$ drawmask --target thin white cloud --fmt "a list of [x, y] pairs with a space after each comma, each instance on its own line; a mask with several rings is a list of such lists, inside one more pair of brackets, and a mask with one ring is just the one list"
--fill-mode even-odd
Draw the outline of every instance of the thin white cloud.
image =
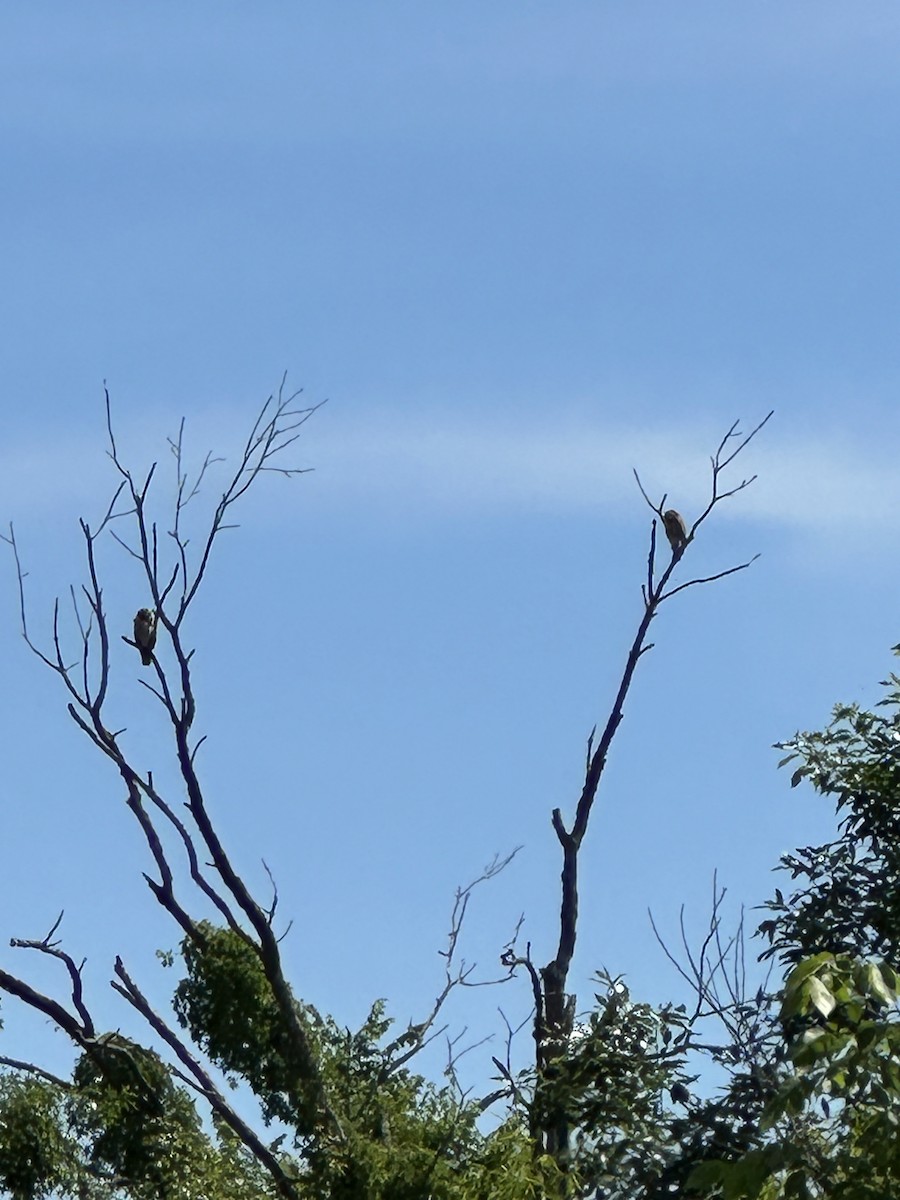
[[[503, 508], [563, 511], [631, 510], [637, 495], [632, 469], [636, 467], [650, 496], [656, 500], [666, 491], [670, 502], [688, 513], [698, 511], [708, 500], [710, 476], [709, 455], [718, 441], [708, 427], [643, 429], [594, 421], [544, 421], [522, 416], [504, 422], [446, 417], [428, 422], [398, 418], [328, 430], [326, 418], [316, 430], [314, 458], [335, 503], [391, 501], [464, 513]], [[900, 478], [889, 446], [862, 446], [838, 435], [772, 446], [778, 432], [773, 424], [751, 443], [723, 477], [723, 487], [733, 487], [754, 473], [759, 479], [722, 512], [732, 518], [761, 520], [806, 532], [822, 530], [826, 513], [829, 533], [885, 529], [900, 500]]]
[[869, 532], [877, 533], [896, 526], [895, 514], [900, 503], [900, 475], [896, 467], [896, 447], [877, 445], [864, 448], [848, 439], [844, 442], [822, 438], [797, 445], [767, 449], [759, 453], [760, 483], [750, 490], [742, 503], [747, 515], [820, 532], [829, 537]]
[[[636, 466], [652, 499], [660, 499], [663, 493], [689, 516], [706, 504], [709, 485], [709, 456], [718, 438], [706, 422], [689, 427], [644, 429], [585, 417], [508, 414], [503, 418], [435, 411], [411, 415], [384, 411], [376, 419], [326, 411], [314, 417], [291, 452], [290, 464], [316, 468], [306, 497], [321, 514], [357, 511], [363, 521], [374, 509], [390, 510], [396, 517], [466, 519], [507, 512], [636, 512], [640, 501], [632, 473]], [[900, 481], [893, 448], [878, 441], [868, 445], [837, 434], [784, 441], [773, 422], [731, 467], [724, 486], [733, 486], [747, 475], [758, 474], [758, 481], [720, 511], [725, 519], [758, 520], [806, 535], [827, 532], [828, 538], [877, 536], [893, 525], [900, 498]], [[98, 440], [68, 436], [58, 443], [44, 436], [30, 444], [8, 445], [0, 453], [0, 513], [1, 517], [100, 516], [117, 480]], [[188, 420], [188, 445], [198, 463], [207, 449], [227, 456], [225, 471], [234, 465], [247, 430], [246, 414], [209, 408]], [[118, 422], [121, 445], [138, 447], [147, 455], [146, 430], [128, 415]], [[164, 433], [178, 425], [158, 417], [161, 497], [171, 490]], [[210, 478], [204, 499], [215, 497], [225, 472]], [[275, 496], [277, 489], [258, 489], [255, 508], [266, 495]]]
[[422, 502], [463, 511], [494, 507], [576, 509], [615, 504], [636, 494], [630, 466], [639, 465], [649, 486], [657, 490], [659, 478], [668, 473], [668, 488], [683, 490], [689, 476], [683, 463], [697, 460], [696, 449], [682, 432], [657, 432], [651, 436], [631, 430], [571, 422], [542, 422], [530, 417], [511, 417], [504, 422], [451, 416], [435, 421], [395, 419], [320, 434], [321, 473], [349, 496], [383, 497]]

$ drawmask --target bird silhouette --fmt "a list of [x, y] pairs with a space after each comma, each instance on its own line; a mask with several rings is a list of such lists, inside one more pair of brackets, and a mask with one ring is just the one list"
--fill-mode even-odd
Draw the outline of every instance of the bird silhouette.
[[146, 608], [140, 608], [136, 614], [134, 620], [134, 640], [137, 644], [140, 651], [143, 665], [148, 666], [152, 664], [152, 654], [156, 641], [157, 633], [155, 612]]
[[663, 513], [663, 520], [666, 534], [673, 552], [683, 548], [687, 541], [687, 530], [685, 522], [680, 513], [673, 509], [669, 509]]

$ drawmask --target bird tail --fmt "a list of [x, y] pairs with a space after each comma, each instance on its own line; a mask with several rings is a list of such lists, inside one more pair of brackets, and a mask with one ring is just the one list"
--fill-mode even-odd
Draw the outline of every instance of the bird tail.
[[153, 661], [152, 651], [145, 649], [141, 649], [142, 664], [145, 666], [151, 666]]

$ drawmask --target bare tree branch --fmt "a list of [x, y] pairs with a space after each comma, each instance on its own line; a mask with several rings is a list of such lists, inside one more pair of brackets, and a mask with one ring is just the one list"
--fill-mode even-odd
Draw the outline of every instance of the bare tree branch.
[[0, 1056], [0, 1065], [8, 1067], [14, 1070], [35, 1075], [39, 1078], [64, 1090], [70, 1090], [72, 1086], [70, 1082], [66, 1081], [41, 1067], [33, 1063], [4, 1056]]
[[715, 581], [748, 568], [761, 556], [757, 553], [748, 561], [739, 565], [722, 571], [707, 577], [693, 579], [677, 586], [660, 596], [659, 602], [666, 600], [688, 588], [696, 585]]
[[[770, 419], [771, 412], [746, 436], [739, 434], [736, 421], [724, 436], [711, 460], [711, 497], [705, 509], [688, 529], [679, 513], [666, 509], [667, 492], [657, 505], [652, 501], [636, 469], [633, 473], [641, 494], [655, 517], [651, 525], [646, 579], [642, 586], [643, 610], [606, 722], [595, 746], [593, 731], [589, 740], [584, 782], [571, 826], [567, 827], [560, 808], [553, 809], [551, 821], [562, 851], [561, 896], [558, 943], [553, 958], [536, 973], [530, 961], [505, 952], [501, 961], [512, 969], [523, 965], [529, 972], [535, 996], [536, 1067], [539, 1078], [568, 1042], [574, 1022], [575, 997], [566, 995], [568, 974], [575, 950], [578, 921], [578, 858], [613, 740], [624, 715], [624, 708], [639, 660], [653, 646], [647, 640], [650, 625], [662, 602], [687, 588], [714, 581], [747, 568], [756, 558], [712, 575], [669, 587], [671, 578], [698, 531], [718, 503], [751, 485], [754, 476], [725, 491], [720, 486], [722, 472]], [[568, 1119], [561, 1110], [549, 1117], [542, 1132], [544, 1146], [563, 1167], [567, 1159]], [[665, 528], [671, 547], [671, 558], [656, 577], [657, 519]], [[739, 438], [738, 444], [731, 450], [731, 443]]]
[[[299, 407], [282, 380], [278, 393], [265, 402], [195, 553], [184, 522], [186, 508], [198, 499], [214, 465], [224, 461], [208, 452], [195, 476], [189, 476], [184, 455], [184, 422], [169, 447], [175, 459], [175, 502], [170, 534], [176, 557], [166, 566], [150, 506], [156, 463], [139, 479], [123, 463], [115, 436], [109, 392], [104, 390], [108, 454], [120, 480], [96, 529], [81, 521], [88, 577], [83, 593], [89, 609], [88, 619], [82, 619], [74, 588], [70, 590], [81, 651], [74, 668], [65, 657], [58, 602], [54, 607], [51, 651], [44, 651], [32, 640], [27, 622], [23, 568], [12, 524], [6, 541], [11, 545], [16, 566], [23, 638], [33, 653], [59, 676], [69, 695], [68, 712], [85, 735], [115, 766], [125, 786], [127, 806], [139, 824], [159, 875], [144, 877], [159, 903], [171, 914], [186, 937], [204, 947], [202, 927], [176, 897], [175, 875], [162, 834], [169, 827], [177, 834], [192, 882], [230, 928], [255, 950], [274, 996], [320, 1120], [340, 1139], [341, 1126], [325, 1095], [315, 1052], [282, 969], [278, 941], [271, 927], [278, 892], [267, 912], [257, 904], [227, 855], [208, 814], [196, 767], [196, 753], [204, 739], [190, 736], [197, 709], [190, 669], [193, 652], [182, 640], [185, 616], [204, 578], [217, 535], [229, 526], [225, 516], [263, 471], [292, 476], [302, 469], [279, 465], [277, 457], [295, 442], [300, 428], [319, 406]], [[109, 625], [97, 561], [98, 537], [106, 532], [130, 559], [140, 563], [158, 629], [166, 634], [176, 661], [174, 672], [168, 674], [154, 653], [155, 684], [145, 684], [169, 716], [192, 829], [154, 785], [152, 772], [139, 770], [121, 748], [120, 733], [110, 733], [105, 717], [110, 675]], [[0, 973], [0, 987], [50, 1017], [82, 1047], [89, 1047], [94, 1034], [89, 1014], [82, 1003], [80, 969], [50, 938], [15, 944], [59, 957], [71, 975], [73, 1003], [80, 1021], [51, 999], [6, 972]], [[251, 1130], [225, 1111], [222, 1100], [206, 1076], [200, 1090], [244, 1142], [266, 1164], [285, 1196], [295, 1196], [273, 1156], [259, 1155], [260, 1143]], [[161, 1022], [140, 1007], [147, 1004], [122, 967], [117, 986], [163, 1037]], [[198, 850], [209, 857], [219, 882], [214, 885], [201, 866]], [[133, 536], [123, 536], [116, 523], [133, 522]], [[130, 637], [122, 637], [127, 644], [139, 649]]]

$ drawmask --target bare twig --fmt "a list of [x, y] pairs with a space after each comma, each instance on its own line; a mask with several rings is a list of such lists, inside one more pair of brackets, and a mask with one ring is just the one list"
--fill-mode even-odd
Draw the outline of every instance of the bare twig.
[[64, 917], [62, 911], [49, 932], [43, 939], [35, 940], [12, 938], [9, 945], [14, 948], [33, 949], [59, 960], [64, 964], [70, 977], [72, 1002], [82, 1021], [82, 1029], [85, 1036], [94, 1036], [94, 1029], [92, 1019], [83, 1001], [83, 982], [81, 973], [84, 966], [84, 961], [78, 966], [70, 955], [61, 949], [59, 943], [50, 941]]
[[456, 891], [447, 941], [447, 949], [437, 951], [445, 960], [445, 972], [444, 985], [434, 1000], [431, 1010], [421, 1022], [409, 1025], [406, 1031], [386, 1047], [384, 1072], [389, 1075], [399, 1070], [447, 1027], [435, 1031], [435, 1023], [449, 995], [457, 987], [493, 986], [508, 981], [514, 975], [511, 968], [503, 977], [477, 980], [471, 978], [477, 964], [468, 964], [462, 959], [457, 967], [455, 961], [458, 943], [471, 895], [479, 885], [495, 877], [511, 863], [522, 847], [517, 847], [503, 858], [496, 854], [476, 879]]
[[768, 1000], [768, 974], [753, 998], [748, 996], [745, 963], [744, 915], [742, 911], [735, 933], [725, 940], [722, 935], [721, 908], [726, 890], [719, 887], [714, 876], [712, 903], [708, 926], [698, 951], [692, 951], [685, 926], [683, 905], [679, 917], [680, 938], [684, 955], [684, 962], [672, 952], [659, 931], [651, 913], [650, 921], [656, 939], [666, 957], [695, 994], [696, 1000], [693, 1012], [687, 1019], [687, 1027], [692, 1030], [703, 1020], [713, 1018], [721, 1024], [727, 1035], [727, 1044], [710, 1044], [692, 1035], [690, 1043], [692, 1049], [709, 1051], [732, 1072], [740, 1065], [758, 1067], [761, 1049], [767, 1058], [774, 1054], [772, 1031], [762, 1020], [762, 1011]]

